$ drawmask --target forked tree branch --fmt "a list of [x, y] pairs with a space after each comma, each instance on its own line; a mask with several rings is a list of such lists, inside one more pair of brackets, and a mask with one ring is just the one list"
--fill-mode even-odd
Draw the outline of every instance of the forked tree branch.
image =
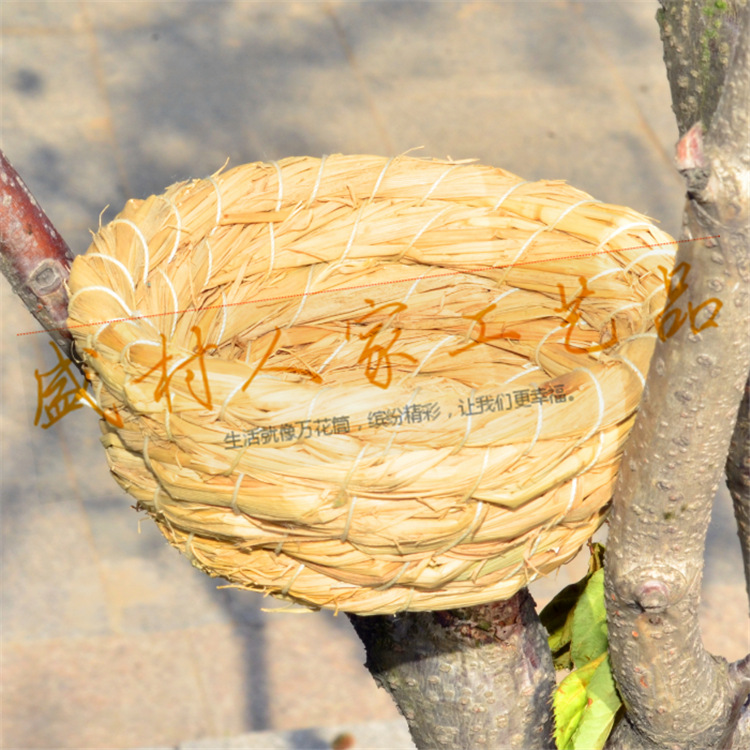
[[[683, 239], [716, 235], [716, 239], [681, 243], [675, 264], [689, 264], [688, 288], [675, 304], [682, 327], [669, 340], [657, 342], [636, 422], [627, 445], [615, 491], [606, 564], [606, 585], [611, 657], [616, 680], [628, 712], [608, 742], [610, 748], [704, 749], [730, 747], [747, 725], [742, 712], [750, 687], [747, 660], [731, 665], [704, 650], [698, 622], [704, 546], [713, 498], [721, 480], [750, 365], [750, 268], [748, 244], [750, 145], [747, 140], [750, 81], [748, 42], [750, 7], [746, 4], [665, 2], [659, 18], [681, 137], [678, 147], [678, 166], [687, 179], [688, 195], [683, 231]], [[725, 13], [718, 21], [705, 11]], [[719, 93], [705, 90], [719, 81]], [[694, 118], [692, 127], [686, 127], [688, 117]]]

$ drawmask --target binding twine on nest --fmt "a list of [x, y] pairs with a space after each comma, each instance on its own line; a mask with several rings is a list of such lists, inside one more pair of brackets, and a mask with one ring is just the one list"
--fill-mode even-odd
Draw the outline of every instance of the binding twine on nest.
[[311, 606], [364, 614], [451, 608], [508, 598], [527, 583], [571, 559], [603, 521], [625, 439], [633, 422], [656, 338], [653, 321], [667, 299], [660, 267], [671, 271], [675, 241], [633, 210], [605, 204], [559, 181], [526, 182], [500, 169], [470, 163], [339, 155], [250, 164], [170, 187], [163, 195], [128, 202], [120, 215], [97, 233], [87, 253], [75, 259], [70, 278], [69, 323], [99, 406], [106, 414], [102, 439], [113, 475], [195, 566], [236, 585]]

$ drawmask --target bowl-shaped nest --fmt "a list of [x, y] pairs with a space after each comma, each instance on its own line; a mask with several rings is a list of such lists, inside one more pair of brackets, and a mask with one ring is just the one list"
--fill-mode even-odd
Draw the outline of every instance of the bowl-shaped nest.
[[249, 164], [200, 180], [172, 185], [164, 195], [129, 201], [121, 214], [96, 235], [88, 253], [75, 259], [70, 280], [69, 323], [102, 414], [103, 440], [113, 476], [155, 520], [166, 537], [198, 567], [242, 587], [312, 606], [366, 614], [449, 608], [502, 599], [570, 559], [604, 520], [625, 438], [632, 424], [655, 341], [654, 319], [665, 303], [665, 274], [673, 267], [674, 241], [634, 210], [603, 204], [560, 181], [525, 182], [504, 170], [468, 163], [362, 156], [333, 156]]

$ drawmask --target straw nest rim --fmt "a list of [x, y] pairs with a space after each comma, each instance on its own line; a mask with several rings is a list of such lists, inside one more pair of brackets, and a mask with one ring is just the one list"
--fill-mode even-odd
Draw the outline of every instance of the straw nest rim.
[[370, 614], [464, 606], [504, 598], [573, 557], [604, 519], [625, 439], [634, 419], [656, 337], [653, 320], [665, 303], [664, 279], [674, 260], [674, 240], [633, 210], [599, 202], [561, 181], [528, 182], [502, 169], [464, 162], [340, 155], [249, 164], [172, 186], [162, 195], [129, 202], [74, 262], [69, 283], [69, 324], [102, 415], [103, 440], [112, 474], [194, 565], [233, 584], [311, 607]]

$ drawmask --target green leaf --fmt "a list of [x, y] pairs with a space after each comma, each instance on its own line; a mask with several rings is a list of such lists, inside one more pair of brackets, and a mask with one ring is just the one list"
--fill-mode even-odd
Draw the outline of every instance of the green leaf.
[[612, 729], [616, 715], [622, 704], [617, 693], [611, 670], [608, 654], [598, 665], [586, 688], [586, 705], [574, 732], [570, 746], [571, 750], [602, 750]]
[[587, 664], [607, 651], [608, 643], [606, 613], [604, 591], [604, 570], [600, 569], [592, 574], [580, 599], [574, 610], [572, 624], [571, 657], [575, 666], [579, 668]]
[[612, 675], [609, 661], [603, 566], [604, 547], [594, 544], [587, 577], [565, 589], [542, 611], [543, 622], [550, 632], [549, 644], [553, 651], [556, 666], [576, 667], [558, 686], [553, 699], [555, 722], [555, 739], [559, 750], [602, 750], [611, 731], [621, 704]]
[[589, 561], [589, 570], [586, 576], [579, 581], [564, 588], [544, 607], [539, 616], [542, 623], [549, 633], [548, 643], [552, 652], [555, 669], [572, 669], [574, 665], [571, 658], [570, 645], [572, 637], [573, 615], [576, 606], [586, 588], [591, 577], [595, 572], [603, 567], [605, 547], [597, 542], [591, 546], [591, 557]]
[[548, 643], [553, 655], [553, 659], [556, 669], [572, 669], [573, 665], [570, 655], [570, 643], [572, 636], [572, 625], [575, 606], [585, 589], [585, 579], [575, 584], [568, 585], [556, 595], [540, 613], [540, 620], [549, 633]]
[[604, 662], [606, 655], [602, 655], [599, 659], [593, 661], [580, 669], [571, 672], [558, 686], [553, 697], [553, 706], [555, 721], [555, 740], [559, 750], [574, 750], [571, 742], [582, 720], [587, 707], [588, 699], [587, 687], [600, 665]]

